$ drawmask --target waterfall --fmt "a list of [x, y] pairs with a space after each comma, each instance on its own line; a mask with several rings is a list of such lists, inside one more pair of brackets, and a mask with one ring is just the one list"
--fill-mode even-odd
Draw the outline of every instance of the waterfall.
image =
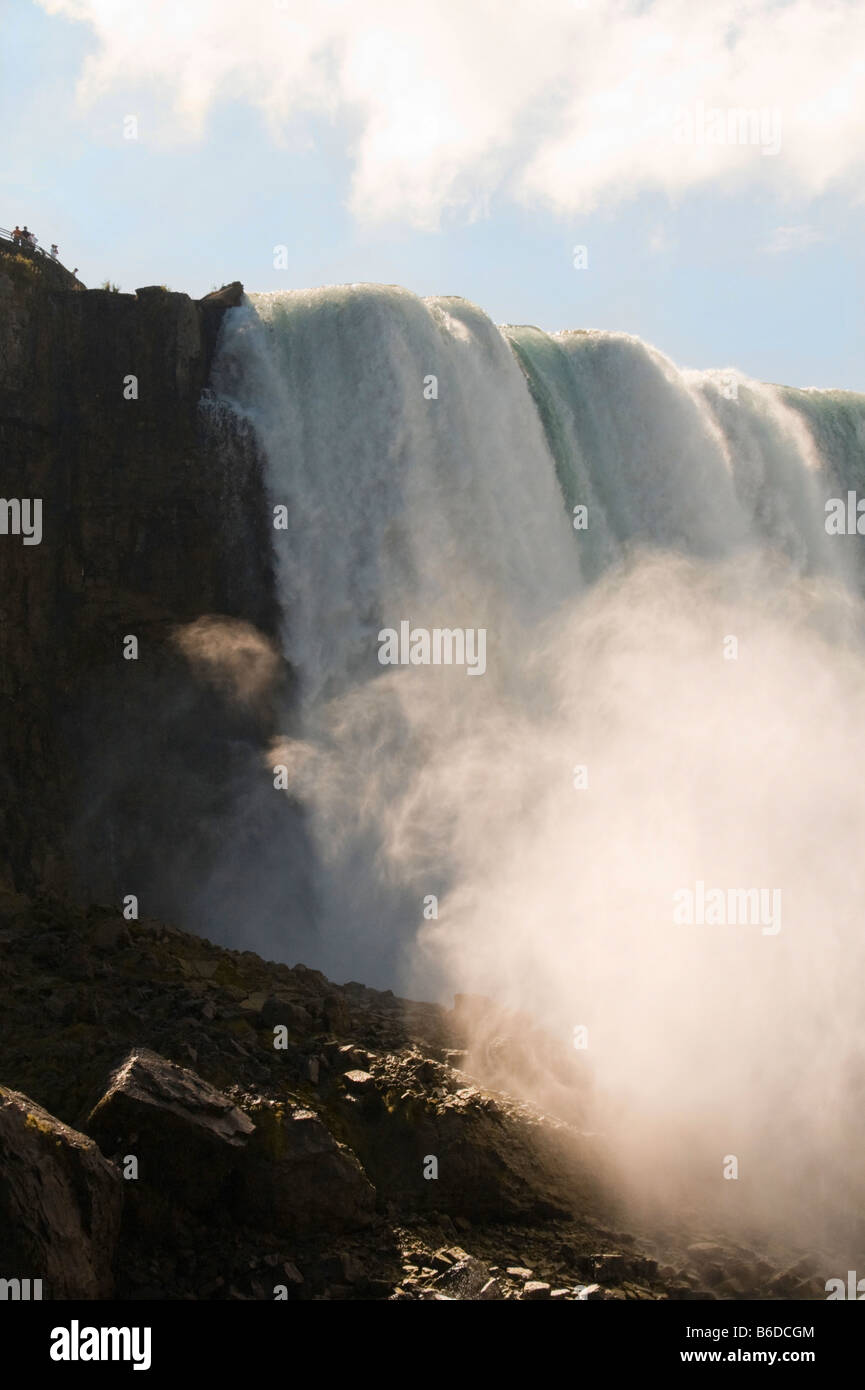
[[[409, 865], [432, 877], [436, 894], [450, 875], [404, 805], [406, 767], [416, 768], [433, 726], [438, 750], [483, 716], [490, 685], [508, 699], [532, 680], [510, 653], [529, 652], [544, 621], [581, 590], [580, 561], [539, 418], [508, 344], [481, 311], [459, 299], [421, 301], [401, 289], [361, 286], [259, 296], [229, 318], [215, 385], [252, 421], [267, 462], [272, 502], [287, 507], [288, 529], [273, 533], [285, 622], [285, 653], [299, 675], [302, 737], [287, 754], [298, 777], [293, 786], [307, 806], [329, 866], [322, 879], [322, 954], [315, 963], [338, 974], [352, 971], [370, 983], [392, 984], [404, 949], [411, 944], [417, 903]], [[474, 682], [455, 669], [435, 669], [423, 713], [403, 678], [378, 663], [378, 632], [407, 620], [416, 628], [484, 628], [489, 639], [486, 676]], [[396, 858], [384, 864], [381, 827], [364, 821], [372, 787], [383, 804]], [[345, 823], [346, 807], [356, 796], [359, 810]]]
[[[542, 429], [506, 342], [481, 312], [462, 300], [421, 300], [399, 289], [360, 286], [254, 297], [254, 307], [236, 313], [224, 352], [250, 351], [255, 368], [246, 365], [244, 405], [256, 426], [269, 467], [272, 498], [289, 506], [290, 530], [276, 546], [286, 618], [286, 652], [298, 669], [310, 709], [354, 680], [376, 672], [376, 634], [386, 620], [408, 612], [418, 625], [435, 625], [435, 620], [533, 624], [575, 590], [579, 570]], [[424, 398], [424, 382], [434, 376], [436, 398]]]
[[[865, 1077], [861, 1024], [865, 945], [860, 919], [865, 823], [857, 770], [864, 764], [865, 655], [858, 537], [827, 534], [825, 504], [862, 481], [865, 398], [763, 385], [735, 371], [687, 372], [628, 334], [498, 327], [463, 299], [420, 299], [398, 288], [365, 285], [257, 296], [227, 316], [214, 386], [253, 425], [267, 468], [271, 501], [287, 518], [274, 535], [287, 656], [299, 678], [299, 734], [273, 751], [309, 814], [321, 876], [318, 968], [425, 995], [474, 990], [536, 1015], [563, 1038], [588, 1028], [587, 1062], [610, 1102], [606, 1123], [674, 1135], [710, 1164], [737, 1153], [771, 1192], [810, 1179], [815, 1201], [850, 1178], [840, 1158], [865, 1136], [847, 1101]], [[460, 665], [380, 664], [381, 632], [410, 628], [485, 631], [486, 671], [476, 680]], [[777, 932], [759, 922], [674, 922], [674, 896], [699, 885], [748, 894], [780, 893]]]

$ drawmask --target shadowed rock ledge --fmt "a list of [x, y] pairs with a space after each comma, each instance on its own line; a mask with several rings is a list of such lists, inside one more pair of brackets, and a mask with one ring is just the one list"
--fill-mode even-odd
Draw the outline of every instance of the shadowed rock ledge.
[[[487, 1086], [465, 1070], [464, 1010], [411, 1002], [353, 983], [337, 986], [312, 969], [269, 963], [153, 921], [125, 922], [112, 908], [73, 909], [48, 896], [33, 900], [6, 890], [0, 897], [0, 1187], [0, 1275], [44, 1279], [46, 1297], [241, 1299], [568, 1299], [816, 1296], [812, 1268], [777, 1269], [750, 1251], [683, 1234], [660, 1249], [621, 1226], [626, 1217], [603, 1180], [607, 1165], [601, 1141]], [[76, 1260], [62, 1255], [85, 1232]]]

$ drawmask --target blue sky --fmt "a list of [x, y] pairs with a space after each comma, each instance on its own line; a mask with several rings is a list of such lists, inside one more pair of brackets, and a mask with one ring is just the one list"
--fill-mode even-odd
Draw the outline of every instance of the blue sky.
[[[613, 8], [619, 16], [616, 44], [604, 38], [610, 19], [574, 51], [589, 47], [584, 75], [557, 66], [573, 20], [557, 0], [548, 0], [550, 43], [529, 45], [518, 26], [492, 43], [487, 0], [419, 7], [413, 31], [388, 0], [369, 0], [370, 46], [362, 22], [364, 5], [325, 4], [328, 25], [305, 58], [296, 56], [308, 6], [260, 0], [257, 21], [244, 29], [222, 0], [180, 7], [104, 0], [5, 0], [0, 11], [0, 224], [26, 223], [93, 287], [110, 278], [125, 290], [159, 282], [196, 295], [238, 278], [252, 291], [357, 281], [398, 283], [419, 294], [459, 294], [475, 301], [497, 322], [532, 323], [549, 330], [586, 327], [632, 331], [688, 367], [733, 366], [766, 380], [864, 390], [862, 112], [853, 93], [863, 64], [839, 74], [838, 54], [852, 49], [863, 7], [838, 5], [838, 32], [817, 33], [806, 0], [796, 0], [785, 45], [768, 42], [779, 4], [756, 4], [768, 26], [745, 38], [754, 69], [742, 94], [712, 56], [725, 47], [716, 28], [690, 29], [678, 1]], [[775, 159], [758, 149], [688, 150], [666, 144], [624, 152], [649, 91], [653, 102], [680, 70], [677, 34], [690, 54], [705, 53], [696, 82], [676, 93], [690, 111], [701, 93], [774, 110], [783, 96], [789, 146]], [[816, 83], [806, 129], [789, 96], [803, 88], [803, 69]], [[607, 96], [627, 83], [630, 125], [623, 127]], [[643, 54], [661, 50], [673, 38], [647, 89]], [[438, 21], [430, 63], [424, 15]], [[123, 119], [135, 113], [139, 138], [124, 139]], [[588, 248], [588, 268], [573, 268], [574, 245]], [[273, 268], [276, 245], [287, 246], [288, 269]], [[179, 34], [171, 12], [183, 14], [190, 31]], [[760, 69], [760, 40], [773, 61]], [[398, 62], [388, 60], [389, 23]]]

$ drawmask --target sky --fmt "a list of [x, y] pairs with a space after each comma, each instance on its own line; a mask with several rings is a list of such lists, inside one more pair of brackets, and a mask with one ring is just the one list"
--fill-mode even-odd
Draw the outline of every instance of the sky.
[[238, 278], [250, 292], [367, 281], [401, 285], [420, 295], [460, 295], [478, 303], [497, 323], [531, 323], [547, 330], [598, 328], [636, 333], [686, 368], [733, 367], [770, 382], [864, 390], [863, 243], [865, 152], [865, 0], [382, 0], [0, 0], [0, 225], [27, 224], [88, 286], [164, 284], [197, 296]]

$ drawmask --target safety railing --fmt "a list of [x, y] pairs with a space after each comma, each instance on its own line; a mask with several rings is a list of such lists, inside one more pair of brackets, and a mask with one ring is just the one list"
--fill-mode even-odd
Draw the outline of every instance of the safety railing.
[[57, 260], [58, 258], [51, 255], [50, 251], [39, 245], [35, 237], [31, 240], [15, 238], [11, 230], [0, 227], [0, 240], [8, 242], [20, 249], [27, 251], [34, 252], [43, 256], [50, 260]]
[[63, 265], [58, 255], [53, 254], [45, 248], [33, 243], [15, 238], [10, 230], [0, 227], [0, 247], [12, 249], [32, 259], [38, 265], [43, 263], [47, 271], [49, 266], [56, 268], [48, 273], [48, 283], [57, 288], [61, 287], [82, 289], [86, 287], [79, 281], [75, 270], [70, 270]]

